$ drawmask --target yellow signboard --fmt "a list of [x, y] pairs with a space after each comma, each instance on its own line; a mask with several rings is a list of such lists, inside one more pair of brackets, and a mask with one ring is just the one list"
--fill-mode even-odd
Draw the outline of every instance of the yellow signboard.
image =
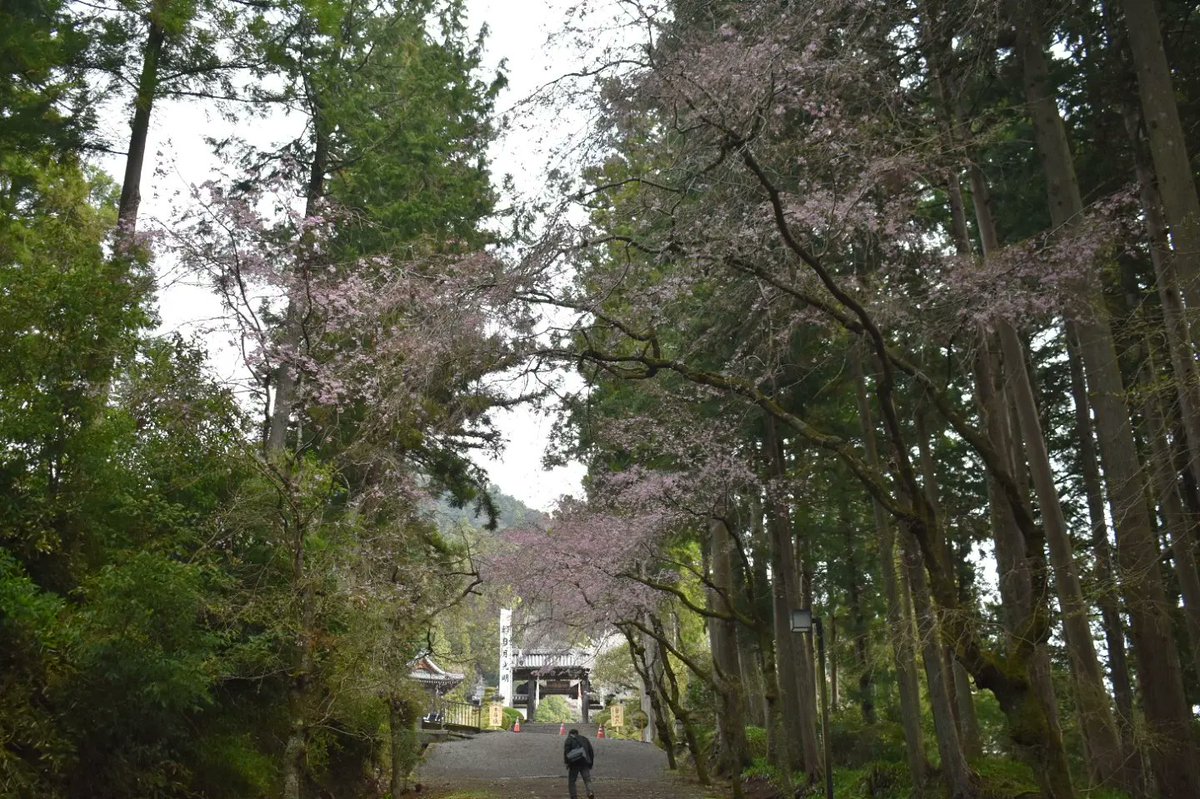
[[618, 704], [610, 707], [610, 726], [615, 727], [622, 727], [624, 720], [624, 707]]
[[489, 727], [501, 727], [503, 724], [503, 706], [498, 703], [493, 703], [489, 705], [488, 724]]

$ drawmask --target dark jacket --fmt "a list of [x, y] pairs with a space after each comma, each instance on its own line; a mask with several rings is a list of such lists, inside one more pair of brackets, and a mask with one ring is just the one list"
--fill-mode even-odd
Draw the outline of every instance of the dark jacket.
[[[569, 768], [572, 767], [578, 768], [584, 765], [590, 768], [594, 762], [594, 753], [590, 741], [585, 737], [578, 734], [574, 734], [567, 737], [564, 743], [564, 762]], [[567, 753], [577, 747], [582, 747], [586, 756], [584, 761], [577, 761], [573, 763], [567, 759]]]

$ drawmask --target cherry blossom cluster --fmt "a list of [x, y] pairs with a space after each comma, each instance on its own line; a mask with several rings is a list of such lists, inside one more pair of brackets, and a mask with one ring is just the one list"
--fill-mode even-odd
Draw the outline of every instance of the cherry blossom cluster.
[[681, 576], [670, 552], [672, 547], [705, 529], [711, 516], [728, 514], [731, 497], [763, 491], [751, 465], [732, 442], [736, 440], [736, 427], [716, 421], [707, 427], [683, 425], [673, 431], [670, 424], [643, 415], [605, 422], [598, 431], [606, 449], [637, 453], [639, 460], [670, 464], [669, 470], [636, 463], [618, 471], [593, 472], [588, 501], [565, 499], [552, 517], [543, 523], [506, 531], [500, 551], [489, 561], [485, 574], [490, 581], [510, 585], [521, 598], [559, 621], [594, 634], [662, 605]]
[[172, 232], [171, 242], [178, 257], [192, 270], [205, 274], [216, 286], [239, 335], [247, 366], [264, 381], [282, 365], [298, 377], [301, 406], [339, 411], [351, 405], [369, 408], [380, 428], [390, 428], [405, 418], [422, 430], [421, 417], [433, 411], [421, 397], [442, 380], [468, 382], [487, 371], [504, 352], [498, 330], [489, 325], [489, 312], [505, 302], [503, 292], [508, 291], [501, 264], [483, 253], [452, 257], [418, 250], [399, 258], [387, 253], [354, 258], [339, 254], [339, 231], [364, 223], [348, 212], [328, 205], [309, 217], [296, 212], [281, 187], [271, 185], [232, 193], [211, 182], [196, 190], [202, 210]]
[[1050, 231], [1006, 247], [989, 257], [946, 257], [935, 279], [937, 288], [936, 304], [944, 315], [964, 325], [977, 325], [991, 330], [999, 319], [1020, 327], [1033, 328], [1059, 318], [1089, 318], [1100, 310], [1080, 302], [1080, 298], [1094, 295], [1102, 264], [1139, 241], [1143, 233], [1135, 227], [1139, 215], [1130, 207], [1137, 199], [1124, 190], [1091, 205], [1079, 223]]

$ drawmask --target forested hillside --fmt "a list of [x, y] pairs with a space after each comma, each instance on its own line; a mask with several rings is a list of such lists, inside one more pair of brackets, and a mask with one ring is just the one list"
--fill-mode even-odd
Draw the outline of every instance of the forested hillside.
[[485, 487], [486, 491], [480, 491], [476, 499], [460, 507], [454, 507], [456, 502], [453, 496], [447, 496], [439, 499], [433, 512], [440, 526], [445, 529], [452, 529], [464, 526], [476, 528], [486, 528], [494, 524], [497, 531], [538, 521], [544, 514], [530, 508], [519, 500], [505, 493], [496, 485], [490, 484]]
[[[411, 660], [425, 651], [493, 681], [500, 604], [565, 645], [622, 633], [598, 669], [615, 685], [643, 688], [637, 718], [675, 766], [719, 794], [769, 796], [1194, 799], [1200, 795], [1200, 353], [1199, 7], [1188, 0], [752, 0], [586, 0], [572, 6], [560, 35], [594, 53], [497, 113], [505, 76], [484, 68], [485, 34], [467, 24], [468, 0], [6, 0], [0, 11], [0, 789], [2, 797], [397, 797], [405, 788], [428, 698], [408, 677]], [[558, 416], [550, 460], [586, 463], [584, 493], [543, 517], [496, 492], [472, 455], [502, 445], [495, 412], [524, 404]], [[165, 212], [144, 204], [178, 167], [149, 144], [166, 111], [186, 103], [209, 114], [212, 174]], [[518, 202], [487, 159], [498, 131], [552, 130], [580, 117], [590, 126], [547, 170], [537, 201]], [[221, 341], [159, 330], [160, 299], [175, 278], [205, 288], [217, 311]], [[217, 367], [211, 347], [237, 359]]]

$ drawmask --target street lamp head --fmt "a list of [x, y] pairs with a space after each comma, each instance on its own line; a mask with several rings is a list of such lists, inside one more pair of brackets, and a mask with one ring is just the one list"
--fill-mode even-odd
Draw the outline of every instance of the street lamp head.
[[813, 616], [811, 607], [810, 608], [794, 609], [791, 612], [791, 631], [798, 633], [811, 631], [813, 626]]
[[820, 618], [814, 616], [811, 607], [791, 610], [791, 631], [795, 633], [814, 633], [818, 652], [817, 663], [818, 669], [815, 678], [818, 685], [821, 705], [823, 749], [823, 764], [826, 799], [834, 799], [831, 752], [830, 751], [830, 731], [827, 685], [825, 678], [825, 662], [826, 656], [823, 632]]

